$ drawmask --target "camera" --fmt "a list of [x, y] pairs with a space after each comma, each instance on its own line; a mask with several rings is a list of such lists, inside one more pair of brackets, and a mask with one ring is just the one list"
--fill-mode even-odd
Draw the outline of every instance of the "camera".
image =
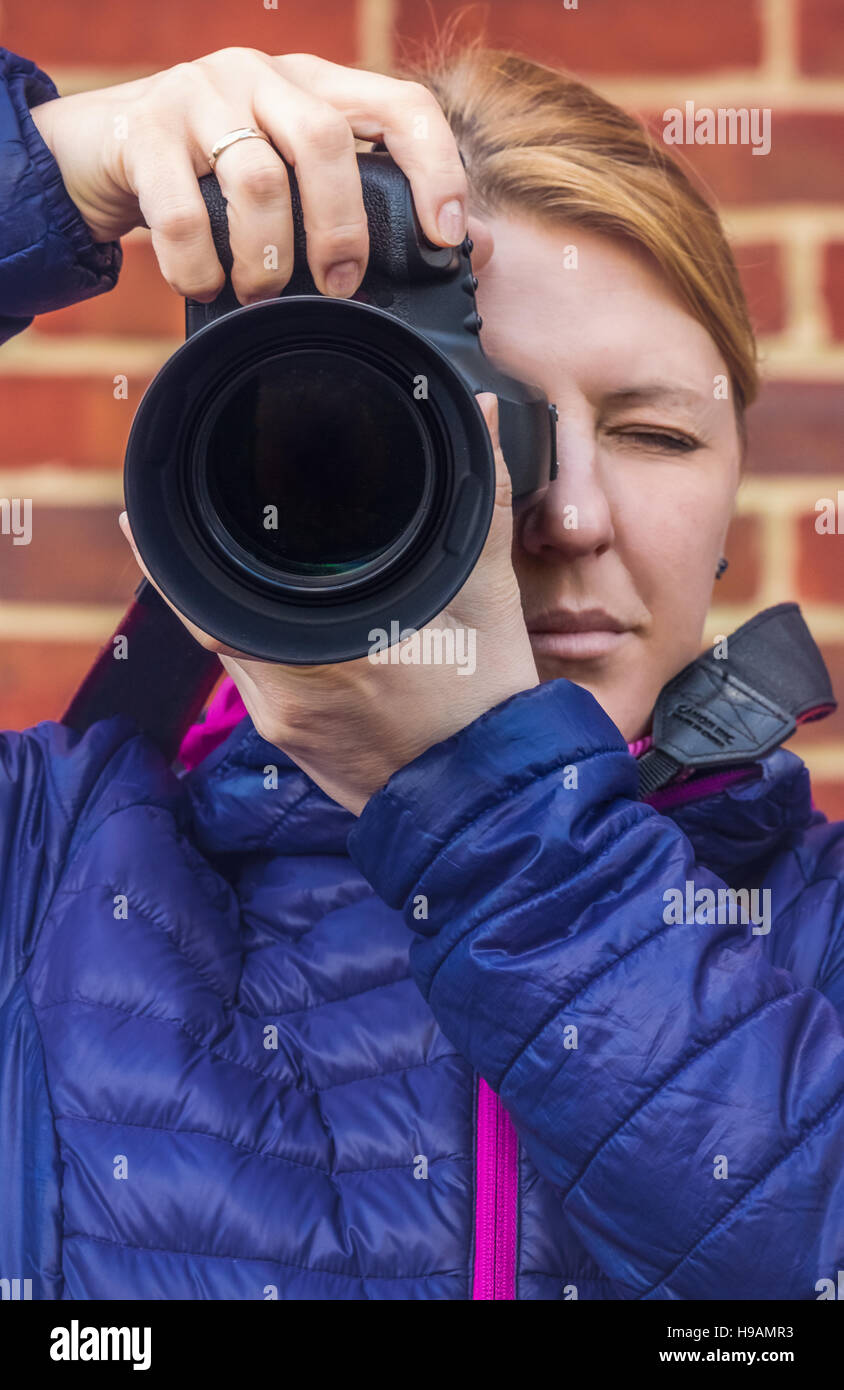
[[446, 606], [473, 570], [488, 532], [494, 503], [495, 471], [492, 444], [475, 393], [492, 390], [499, 398], [500, 438], [518, 507], [541, 491], [556, 474], [556, 409], [538, 389], [501, 372], [482, 352], [469, 238], [457, 247], [437, 247], [421, 231], [407, 178], [384, 148], [357, 155], [371, 242], [365, 277], [353, 298], [333, 299], [319, 294], [307, 265], [305, 232], [295, 172], [287, 163], [294, 225], [294, 272], [278, 298], [241, 307], [232, 290], [225, 200], [213, 174], [199, 180], [227, 283], [213, 304], [186, 300], [186, 341], [162, 367], [140, 401], [127, 444], [124, 478], [126, 508], [139, 553], [164, 594], [194, 624], [227, 646], [256, 658], [291, 664], [318, 664], [355, 659], [368, 653], [372, 630], [419, 630]]

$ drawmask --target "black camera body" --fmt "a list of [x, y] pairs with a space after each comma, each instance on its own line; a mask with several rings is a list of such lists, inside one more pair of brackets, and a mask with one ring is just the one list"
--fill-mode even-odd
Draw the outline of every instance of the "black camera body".
[[164, 593], [187, 618], [226, 645], [253, 657], [290, 664], [319, 664], [362, 657], [372, 648], [372, 631], [417, 630], [444, 608], [470, 575], [488, 532], [494, 502], [495, 470], [491, 441], [474, 393], [492, 390], [498, 397], [502, 449], [513, 480], [514, 502], [532, 497], [556, 475], [556, 409], [538, 389], [500, 372], [482, 351], [468, 238], [457, 248], [436, 248], [421, 232], [408, 181], [386, 150], [357, 155], [371, 242], [366, 276], [351, 300], [320, 295], [307, 266], [304, 226], [295, 172], [287, 165], [293, 209], [295, 269], [279, 297], [250, 306], [239, 306], [229, 281], [231, 262], [224, 199], [213, 174], [199, 180], [227, 283], [213, 304], [186, 301], [186, 341], [157, 374], [140, 403], [128, 441], [124, 479], [127, 510], [139, 552]]

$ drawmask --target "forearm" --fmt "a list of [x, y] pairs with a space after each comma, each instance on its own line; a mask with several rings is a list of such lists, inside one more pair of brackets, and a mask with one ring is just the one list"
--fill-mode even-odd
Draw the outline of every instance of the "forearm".
[[[769, 965], [750, 926], [665, 922], [665, 889], [724, 889], [723, 881], [696, 862], [690, 842], [673, 823], [636, 801], [635, 767], [620, 737], [589, 695], [565, 682], [553, 682], [503, 705], [402, 771], [369, 803], [350, 839], [350, 850], [379, 893], [404, 912], [417, 937], [410, 952], [415, 977], [444, 1032], [500, 1095], [540, 1173], [560, 1188], [568, 1217], [600, 1265], [635, 1297], [814, 1297], [814, 1281], [834, 1259], [844, 1226], [844, 1035], [830, 1002]], [[760, 1267], [760, 1250], [776, 1250], [776, 1261]]]

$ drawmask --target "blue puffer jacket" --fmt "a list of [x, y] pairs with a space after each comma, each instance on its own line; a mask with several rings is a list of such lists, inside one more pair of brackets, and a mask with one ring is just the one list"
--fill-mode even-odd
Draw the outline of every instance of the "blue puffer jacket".
[[31, 62], [0, 47], [0, 342], [29, 325], [34, 315], [54, 310], [114, 288], [123, 259], [119, 243], [95, 244], [87, 226], [65, 190], [59, 169], [30, 116], [29, 109], [59, 95], [50, 78]]
[[[112, 1299], [818, 1298], [844, 1264], [844, 832], [812, 809], [807, 772], [796, 755], [778, 749], [729, 787], [706, 784], [662, 813], [636, 799], [636, 765], [618, 731], [589, 693], [561, 679], [513, 697], [399, 771], [355, 820], [243, 720], [196, 769], [180, 777], [126, 718], [103, 720], [81, 737], [50, 721], [0, 741], [0, 1279], [32, 1279], [33, 1298]], [[665, 920], [665, 892], [745, 887], [771, 892], [772, 929]], [[5, 213], [0, 231], [0, 294], [9, 256], [19, 256], [12, 317], [22, 322], [37, 302], [16, 222]], [[72, 238], [49, 269], [57, 303], [77, 296], [84, 271], [70, 268]], [[52, 218], [46, 179], [38, 218]]]
[[[515, 697], [398, 772], [355, 821], [243, 720], [219, 749], [181, 779], [127, 719], [103, 721], [81, 738], [50, 722], [0, 739], [0, 861], [3, 867], [0, 993], [2, 1266], [5, 1277], [32, 1277], [37, 1297], [460, 1299], [487, 1291], [524, 1298], [817, 1298], [816, 1283], [843, 1268], [844, 1204], [844, 834], [811, 810], [806, 769], [783, 749], [763, 761], [759, 777], [661, 815], [636, 800], [635, 765], [617, 731], [587, 692], [560, 680]], [[663, 891], [754, 883], [771, 889], [773, 928], [664, 924]], [[512, 1164], [478, 1095], [477, 1072], [500, 1097], [516, 1128]]]

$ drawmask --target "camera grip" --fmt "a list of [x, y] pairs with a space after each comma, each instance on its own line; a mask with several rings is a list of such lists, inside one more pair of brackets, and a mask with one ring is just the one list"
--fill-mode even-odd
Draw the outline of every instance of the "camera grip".
[[[412, 276], [408, 258], [407, 219], [414, 228], [417, 244], [421, 236], [406, 177], [392, 158], [384, 153], [363, 152], [357, 155], [369, 232], [370, 249], [367, 270], [357, 295], [378, 304], [379, 296], [393, 299]], [[212, 305], [199, 305], [189, 298], [188, 307], [209, 311], [207, 319], [216, 318], [222, 312], [239, 307], [230, 279], [233, 260], [229, 239], [226, 200], [215, 175], [210, 173], [199, 178], [199, 184], [207, 210], [216, 252], [226, 274], [226, 284]], [[298, 184], [293, 167], [284, 159], [290, 190], [294, 243], [294, 264], [292, 274], [280, 297], [319, 293], [308, 266], [305, 227]]]

